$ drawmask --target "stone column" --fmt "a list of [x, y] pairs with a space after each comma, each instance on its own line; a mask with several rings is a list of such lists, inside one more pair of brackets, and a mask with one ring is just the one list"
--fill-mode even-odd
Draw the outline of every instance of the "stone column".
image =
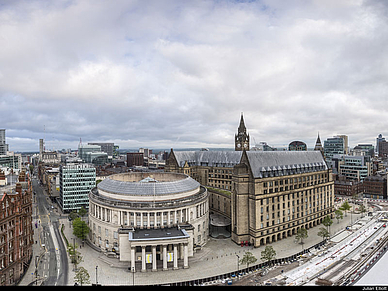
[[145, 250], [145, 246], [142, 246], [142, 267], [141, 272], [146, 272], [146, 261]]
[[155, 271], [157, 271], [157, 266], [156, 251], [156, 246], [154, 246], [156, 245], [152, 246], [152, 269], [153, 273]]
[[184, 245], [184, 269], [189, 268], [188, 261], [188, 245], [186, 242]]
[[167, 245], [163, 245], [162, 248], [163, 246], [163, 271], [164, 271], [168, 270], [167, 265]]
[[178, 269], [178, 261], [177, 246], [175, 243], [173, 246], [173, 269], [176, 270]]
[[178, 223], [177, 220], [177, 210], [175, 210], [174, 213], [174, 219], [173, 224], [177, 224]]
[[136, 261], [135, 254], [135, 247], [131, 247], [131, 253], [130, 251], [131, 259], [131, 272], [136, 272], [135, 267], [135, 259]]
[[167, 220], [167, 224], [168, 228], [170, 225], [170, 220], [171, 218], [170, 211], [168, 211]]
[[143, 229], [143, 212], [140, 212], [140, 229]]

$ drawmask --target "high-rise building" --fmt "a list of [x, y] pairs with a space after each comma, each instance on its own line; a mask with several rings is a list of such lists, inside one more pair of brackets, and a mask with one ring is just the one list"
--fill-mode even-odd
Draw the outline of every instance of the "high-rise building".
[[382, 137], [382, 133], [381, 135], [380, 133], [376, 139], [376, 149], [375, 149], [378, 155], [379, 155], [379, 146], [380, 142], [384, 141], [385, 143], [385, 138]]
[[88, 193], [89, 195], [90, 190], [96, 186], [96, 170], [94, 166], [89, 164], [67, 164], [66, 166], [62, 165], [60, 167], [59, 177], [60, 181], [60, 197], [59, 202], [63, 212], [69, 213], [71, 211], [80, 209], [83, 206], [86, 210], [89, 205]]
[[327, 163], [330, 168], [335, 168], [333, 163], [332, 161], [333, 155], [338, 154], [345, 154], [345, 142], [343, 137], [335, 136], [337, 137], [329, 138], [324, 141], [324, 155]]
[[6, 155], [7, 151], [9, 150], [9, 147], [7, 143], [6, 145], [5, 130], [6, 129], [0, 129], [0, 155]]

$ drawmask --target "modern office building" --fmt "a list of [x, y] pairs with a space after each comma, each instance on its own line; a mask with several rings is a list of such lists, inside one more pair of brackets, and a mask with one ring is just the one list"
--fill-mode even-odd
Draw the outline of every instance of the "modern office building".
[[196, 181], [187, 175], [175, 173], [162, 173], [128, 173], [112, 175], [106, 178], [90, 191], [89, 198], [89, 226], [91, 230], [89, 234], [89, 240], [105, 254], [119, 255], [119, 261], [130, 261], [130, 270], [134, 272], [139, 269], [143, 272], [148, 269], [152, 271], [183, 268], [188, 268], [188, 258], [193, 256], [195, 248], [206, 244], [208, 236], [209, 215], [208, 194], [207, 190]]
[[70, 164], [60, 166], [59, 176], [60, 188], [60, 192], [59, 203], [62, 211], [68, 213], [74, 210], [80, 209], [83, 206], [86, 210], [89, 206], [89, 198], [88, 198], [90, 190], [96, 186], [96, 170], [94, 166], [89, 164]]
[[114, 151], [115, 147], [114, 148], [114, 143], [88, 143], [88, 145], [96, 145], [100, 146], [100, 151], [108, 154], [108, 159], [112, 159], [114, 155]]
[[369, 156], [360, 156], [338, 155], [333, 155], [332, 159], [337, 167], [337, 173], [344, 176], [348, 180], [356, 180], [361, 182], [368, 176], [372, 175], [373, 169], [373, 164]]
[[334, 154], [345, 154], [345, 142], [343, 137], [335, 136], [337, 137], [329, 138], [324, 141], [324, 153], [325, 159], [327, 163], [330, 168], [335, 169], [332, 159]]
[[379, 150], [380, 141], [381, 142], [385, 142], [385, 138], [382, 137], [382, 133], [381, 135], [380, 133], [376, 139], [376, 151], [378, 156], [380, 155]]
[[5, 129], [0, 129], [0, 155], [6, 155], [6, 154], [9, 149], [9, 145], [7, 144], [6, 143], [5, 133]]
[[79, 158], [83, 160], [86, 163], [91, 163], [97, 165], [102, 165], [108, 162], [108, 155], [107, 153], [102, 151], [101, 149], [101, 145], [97, 144], [92, 144], [84, 145], [80, 144], [78, 148], [78, 154]]
[[21, 154], [16, 154], [13, 152], [9, 152], [9, 151], [4, 155], [0, 155], [0, 168], [5, 168], [16, 169], [20, 170], [21, 168], [22, 162], [22, 158]]

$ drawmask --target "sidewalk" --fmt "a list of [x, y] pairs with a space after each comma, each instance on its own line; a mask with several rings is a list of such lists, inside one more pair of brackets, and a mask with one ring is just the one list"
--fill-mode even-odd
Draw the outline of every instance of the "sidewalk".
[[[129, 263], [120, 262], [115, 258], [108, 258], [103, 254], [95, 250], [86, 243], [79, 250], [84, 260], [78, 265], [86, 268], [90, 276], [90, 283], [97, 283], [103, 285], [132, 285], [134, 279], [135, 285], [164, 284], [175, 282], [198, 279], [230, 272], [237, 270], [238, 259], [237, 254], [241, 258], [245, 251], [251, 251], [258, 260], [257, 263], [261, 262], [260, 257], [265, 245], [258, 248], [248, 247], [242, 247], [236, 244], [229, 239], [216, 239], [210, 238], [207, 244], [191, 258], [189, 260], [190, 269], [185, 269], [151, 272], [137, 272], [134, 274], [128, 271]], [[281, 258], [290, 256], [302, 250], [302, 245], [295, 242], [295, 236], [293, 236], [270, 244], [276, 252], [276, 258]], [[344, 238], [351, 233], [343, 230], [350, 224], [351, 217], [354, 224], [361, 214], [352, 214], [348, 213], [338, 224], [334, 218], [330, 230], [332, 237], [336, 234], [342, 233], [336, 240]], [[322, 238], [317, 235], [319, 230], [324, 225], [320, 225], [308, 230], [308, 238], [305, 238], [303, 248], [305, 249], [322, 241]], [[70, 244], [73, 243], [74, 236], [70, 227], [68, 219], [61, 219], [60, 223], [65, 225], [64, 232]], [[68, 285], [74, 285], [74, 276], [73, 265], [69, 265]], [[82, 243], [77, 237], [75, 240], [78, 246]]]
[[[35, 273], [36, 268], [35, 265], [36, 257], [39, 256], [45, 252], [45, 250], [41, 245], [40, 237], [39, 237], [42, 230], [42, 227], [39, 223], [38, 228], [35, 228], [35, 223], [39, 218], [36, 214], [36, 205], [34, 202], [33, 209], [33, 229], [34, 233], [33, 237], [34, 243], [32, 247], [32, 251], [33, 253], [31, 261], [29, 266], [21, 281], [19, 282], [18, 286], [27, 286], [36, 280]], [[37, 286], [41, 284], [42, 280], [38, 280]], [[37, 283], [33, 283], [34, 287]]]

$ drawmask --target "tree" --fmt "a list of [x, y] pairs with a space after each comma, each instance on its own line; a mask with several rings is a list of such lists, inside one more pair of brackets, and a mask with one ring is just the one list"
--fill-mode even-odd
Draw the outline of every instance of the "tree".
[[363, 217], [363, 213], [364, 213], [368, 210], [366, 208], [362, 203], [359, 208], [359, 210], [361, 213], [361, 217]]
[[247, 264], [247, 269], [250, 263], [251, 264], [256, 263], [257, 259], [251, 252], [247, 251], [244, 255], [242, 259], [240, 260], [240, 264]]
[[296, 236], [296, 239], [301, 241], [302, 247], [303, 245], [303, 239], [304, 239], [308, 237], [308, 233], [306, 229], [302, 227], [303, 228], [298, 229]]
[[69, 214], [70, 220], [74, 221], [77, 217], [78, 219], [78, 215], [76, 210], [74, 210]]
[[81, 207], [78, 211], [78, 215], [82, 217], [86, 214], [87, 214], [87, 210], [82, 206]]
[[335, 209], [335, 218], [337, 219], [337, 223], [339, 223], [339, 220], [342, 219], [343, 219], [343, 212], [341, 210], [337, 209], [336, 211]]
[[324, 219], [322, 223], [325, 227], [326, 226], [328, 231], [329, 231], [329, 227], [331, 226], [333, 222], [328, 214]]
[[267, 262], [268, 262], [275, 259], [276, 257], [276, 252], [273, 248], [272, 246], [266, 246], [264, 250], [261, 253], [261, 260]]
[[77, 270], [77, 265], [83, 261], [83, 259], [79, 252], [77, 250], [78, 245], [69, 244], [67, 250], [71, 259], [71, 263], [75, 265], [75, 270]]
[[80, 284], [82, 286], [84, 284], [90, 284], [90, 276], [86, 269], [84, 267], [80, 267], [76, 272], [74, 279], [75, 282]]
[[86, 222], [82, 221], [79, 217], [73, 220], [73, 234], [77, 237], [83, 240], [84, 240], [89, 232], [89, 228]]
[[345, 211], [345, 217], [347, 217], [347, 211], [351, 209], [351, 207], [348, 202], [349, 201], [345, 201], [341, 206], [339, 209]]
[[323, 240], [328, 237], [330, 236], [330, 235], [327, 229], [326, 229], [322, 227], [318, 230], [320, 231], [316, 234], [319, 236], [323, 238]]

